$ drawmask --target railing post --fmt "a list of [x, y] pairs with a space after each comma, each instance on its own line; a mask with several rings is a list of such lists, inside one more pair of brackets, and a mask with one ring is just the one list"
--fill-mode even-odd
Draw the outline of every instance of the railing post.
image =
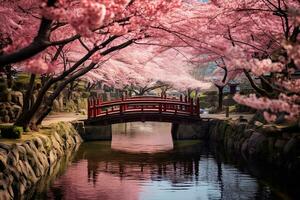
[[188, 101], [188, 99], [186, 95], [184, 98], [184, 102], [187, 103]]
[[190, 98], [190, 114], [193, 115], [193, 109], [194, 111], [193, 106], [194, 108], [193, 102], [193, 98]]
[[94, 100], [94, 117], [97, 117], [98, 109], [98, 100], [96, 97]]
[[101, 113], [101, 101], [100, 97], [98, 97], [97, 102], [97, 115], [98, 117]]
[[[180, 98], [180, 102], [183, 102], [183, 97], [181, 93]], [[182, 110], [183, 108], [183, 106], [181, 104], [179, 107], [179, 110]]]
[[162, 113], [162, 105], [163, 104], [159, 103], [159, 113]]
[[119, 106], [120, 113], [122, 114], [123, 112], [123, 105], [121, 103]]

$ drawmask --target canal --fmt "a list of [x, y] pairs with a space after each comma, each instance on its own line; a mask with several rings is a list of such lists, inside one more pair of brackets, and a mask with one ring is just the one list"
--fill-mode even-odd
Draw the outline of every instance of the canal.
[[172, 141], [170, 130], [171, 126], [166, 123], [148, 123], [130, 123], [114, 126], [112, 141], [99, 141], [83, 143], [68, 159], [64, 159], [58, 168], [58, 172], [54, 177], [41, 180], [38, 187], [27, 193], [27, 199], [64, 199], [68, 200], [77, 199], [129, 200], [216, 200], [260, 199], [264, 200], [283, 199], [293, 199], [288, 193], [278, 189], [274, 184], [257, 177], [252, 174], [245, 165], [235, 161], [230, 162], [216, 150], [204, 142], [198, 141]]

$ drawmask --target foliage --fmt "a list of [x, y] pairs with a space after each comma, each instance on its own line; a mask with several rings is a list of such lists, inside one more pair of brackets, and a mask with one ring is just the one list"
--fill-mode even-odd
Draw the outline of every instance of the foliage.
[[[166, 29], [170, 32], [176, 33], [169, 39], [178, 45], [187, 44], [194, 47], [195, 51], [195, 57], [194, 62], [204, 63], [209, 62], [215, 62], [219, 67], [214, 81], [216, 85], [224, 85], [230, 80], [243, 73], [257, 94], [249, 96], [236, 95], [235, 100], [239, 103], [264, 111], [264, 117], [269, 121], [275, 121], [278, 116], [284, 115], [286, 120], [291, 121], [299, 120], [300, 116], [300, 80], [294, 77], [294, 73], [300, 70], [300, 45], [299, 36], [300, 2], [296, 0], [279, 0], [263, 1], [265, 0], [245, 1], [234, 0], [230, 1], [214, 0], [207, 3], [200, 3], [195, 1], [186, 6], [186, 15], [189, 19], [179, 21], [171, 25], [163, 24], [161, 28]], [[260, 80], [262, 84], [257, 84], [256, 79]], [[188, 27], [190, 31], [186, 31]]]
[[[35, 126], [41, 122], [46, 115], [50, 112], [54, 100], [61, 92], [66, 87], [77, 79], [85, 75], [92, 70], [99, 68], [106, 62], [116, 53], [125, 48], [144, 38], [153, 37], [157, 36], [156, 32], [151, 30], [151, 26], [159, 23], [164, 16], [174, 9], [180, 6], [180, 0], [174, 0], [166, 1], [162, 0], [110, 1], [88, 0], [78, 1], [36, 0], [30, 1], [26, 0], [16, 1], [5, 1], [1, 2], [0, 11], [0, 21], [5, 25], [0, 27], [0, 33], [6, 36], [11, 42], [1, 46], [0, 52], [4, 52], [0, 55], [0, 68], [8, 64], [12, 64], [17, 70], [26, 71], [32, 73], [29, 81], [29, 85], [24, 97], [25, 101], [23, 111], [16, 123], [17, 124], [25, 127], [31, 124]], [[39, 78], [37, 74], [41, 74], [41, 87], [36, 91], [37, 95], [35, 101], [31, 102], [31, 98], [33, 91], [35, 81]], [[46, 94], [49, 94], [49, 90], [53, 90], [47, 98], [44, 98]]]
[[[35, 74], [40, 74], [44, 77], [41, 88], [38, 93], [36, 102], [27, 102], [24, 111], [20, 118], [28, 124], [29, 120], [36, 119], [41, 120], [49, 110], [54, 100], [65, 87], [79, 78], [84, 76], [87, 81], [100, 81], [110, 86], [121, 88], [136, 85], [143, 87], [147, 86], [150, 82], [161, 81], [180, 90], [193, 89], [208, 89], [212, 84], [197, 80], [190, 75], [196, 65], [206, 63], [215, 63], [216, 69], [213, 75], [204, 79], [211, 80], [216, 86], [224, 86], [232, 79], [239, 78], [242, 73], [246, 77], [257, 94], [246, 96], [237, 94], [234, 99], [238, 102], [263, 111], [265, 118], [269, 121], [275, 121], [277, 117], [283, 114], [286, 120], [300, 120], [300, 80], [293, 78], [295, 73], [300, 70], [300, 43], [299, 39], [300, 27], [300, 2], [296, 0], [272, 0], [268, 1], [260, 0], [251, 1], [229, 0], [231, 1], [213, 0], [205, 3], [194, 0], [189, 1], [171, 0], [118, 0], [113, 1], [87, 0], [63, 1], [53, 0], [35, 0], [7, 1], [1, 1], [0, 12], [0, 20], [4, 26], [0, 26], [1, 39], [0, 69], [9, 63], [19, 70], [26, 71], [32, 73], [26, 99], [31, 95], [36, 78]], [[53, 92], [47, 99], [43, 98], [50, 88]], [[257, 84], [256, 79], [260, 80], [263, 84]], [[44, 113], [33, 117], [38, 113]], [[127, 51], [122, 50], [127, 47]]]
[[21, 138], [21, 136], [23, 132], [23, 128], [18, 126], [6, 125], [1, 125], [0, 127], [0, 131], [2, 137], [5, 138], [16, 139]]

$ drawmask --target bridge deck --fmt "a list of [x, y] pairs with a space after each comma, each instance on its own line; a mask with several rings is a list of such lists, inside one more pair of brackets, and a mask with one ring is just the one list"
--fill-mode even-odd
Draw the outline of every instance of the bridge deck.
[[176, 99], [153, 97], [134, 97], [132, 98], [124, 98], [112, 101], [107, 102], [103, 102], [99, 99], [90, 99], [88, 106], [88, 119], [86, 122], [90, 124], [111, 124], [124, 122], [141, 121], [162, 121], [173, 122], [177, 121], [184, 122], [192, 122], [200, 120], [200, 115], [199, 111], [200, 107], [198, 98], [194, 103], [193, 99], [189, 99], [185, 98]]

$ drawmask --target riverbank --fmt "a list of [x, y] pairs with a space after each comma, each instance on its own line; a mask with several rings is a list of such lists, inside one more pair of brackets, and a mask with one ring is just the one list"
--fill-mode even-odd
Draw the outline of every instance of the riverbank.
[[[21, 199], [24, 193], [30, 193], [34, 188], [39, 187], [40, 180], [51, 177], [54, 171], [58, 172], [60, 167], [58, 163], [64, 156], [68, 155], [77, 148], [82, 141], [80, 134], [79, 136], [81, 122], [74, 123], [64, 122], [58, 122], [41, 128], [39, 132], [24, 134], [21, 139], [14, 140], [0, 139], [0, 199]], [[287, 131], [283, 129], [267, 126], [260, 127], [249, 125], [246, 121], [234, 120], [213, 119], [205, 122], [205, 126], [201, 125], [201, 128], [190, 127], [190, 129], [180, 127], [182, 133], [197, 132], [199, 136], [198, 139], [208, 140], [210, 145], [220, 148], [222, 152], [226, 152], [230, 159], [241, 158], [247, 162], [246, 166], [251, 166], [255, 163], [259, 163], [262, 168], [270, 168], [272, 172], [278, 171], [288, 177], [295, 179], [300, 177], [299, 169], [300, 165], [300, 136], [299, 131]], [[95, 133], [99, 134], [98, 129], [90, 129]], [[50, 180], [45, 182], [50, 184]], [[75, 130], [74, 124], [78, 131]]]
[[207, 138], [208, 138], [210, 142], [222, 146], [226, 152], [233, 156], [241, 157], [250, 165], [255, 163], [265, 168], [269, 167], [274, 170], [277, 170], [288, 178], [294, 179], [294, 180], [300, 177], [300, 135], [299, 130], [284, 130], [286, 129], [270, 126], [266, 126], [256, 127], [245, 122], [218, 120], [214, 120], [210, 122], [210, 126]]
[[0, 139], [0, 199], [6, 200], [7, 199], [20, 199], [25, 192], [35, 186], [40, 179], [50, 174], [58, 160], [67, 154], [67, 152], [73, 151], [82, 141], [81, 137], [70, 123], [60, 122], [41, 128], [38, 133], [34, 132], [23, 135], [22, 139], [16, 140]]

